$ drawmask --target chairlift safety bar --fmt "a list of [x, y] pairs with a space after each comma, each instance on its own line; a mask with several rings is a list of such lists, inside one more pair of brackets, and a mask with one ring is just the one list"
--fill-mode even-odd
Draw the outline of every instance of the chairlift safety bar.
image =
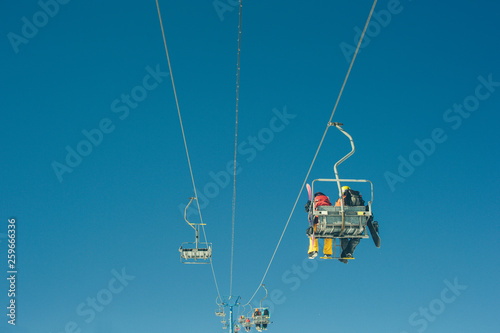
[[[354, 182], [361, 183], [370, 183], [371, 191], [371, 199], [368, 203], [368, 207], [369, 209], [368, 211], [371, 215], [371, 204], [372, 206], [374, 196], [373, 191], [373, 184], [372, 182], [368, 180], [358, 179], [316, 179], [312, 181], [311, 188], [312, 193], [314, 196], [314, 183], [318, 181], [319, 182], [336, 182], [341, 189], [341, 183], [350, 183]], [[313, 204], [313, 216], [317, 216], [317, 212]], [[341, 211], [343, 211], [343, 200], [341, 200]]]

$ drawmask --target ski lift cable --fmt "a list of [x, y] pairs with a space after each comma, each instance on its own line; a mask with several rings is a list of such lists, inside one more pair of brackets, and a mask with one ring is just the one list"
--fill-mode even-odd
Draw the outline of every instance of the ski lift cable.
[[[197, 191], [191, 164], [188, 148], [183, 125], [179, 104], [174, 81], [168, 50], [166, 40], [164, 29], [162, 22], [162, 18], [159, 6], [158, 0], [156, 0], [156, 4], [161, 28], [164, 45], [166, 53], [169, 70], [173, 89], [179, 120], [183, 139], [190, 173], [195, 197], [197, 199]], [[202, 228], [205, 240], [207, 243], [207, 239], [203, 223], [203, 221], [200, 206], [198, 201], [196, 200], [201, 223]], [[215, 276], [215, 272], [213, 267], [212, 258], [210, 258], [210, 264], [212, 269], [214, 280], [219, 297], [220, 295], [218, 284]]]
[[335, 113], [340, 99], [349, 76], [354, 62], [355, 60], [369, 23], [371, 19], [374, 10], [378, 0], [374, 0], [372, 7], [365, 25], [356, 49], [340, 91], [328, 122], [318, 147], [308, 171], [299, 192], [291, 212], [286, 223], [283, 231], [280, 237], [276, 247], [265, 272], [262, 279], [259, 284], [259, 287], [255, 291], [251, 298], [245, 305], [249, 304], [253, 299], [259, 290], [264, 281], [273, 262], [274, 258], [283, 238], [300, 197], [316, 159], [321, 147], [328, 130], [331, 125], [331, 122]]
[[[210, 257], [210, 264], [214, 280], [217, 291], [219, 298], [221, 297], [220, 294], [218, 283], [216, 277], [215, 271], [213, 266], [212, 257]], [[207, 242], [206, 239], [207, 239], [205, 231], [204, 225], [202, 225], [202, 229], [205, 240], [205, 242]]]
[[237, 146], [238, 124], [239, 97], [240, 66], [241, 46], [241, 39], [242, 17], [242, 0], [239, 0], [239, 14], [238, 37], [237, 67], [236, 82], [236, 100], [235, 123], [235, 135], [234, 152], [234, 156], [233, 183], [233, 187], [232, 210], [232, 229], [231, 252], [230, 277], [230, 291], [229, 295], [232, 295], [233, 275], [234, 249], [235, 220], [236, 194], [236, 172], [237, 164], [236, 166], [237, 154]]

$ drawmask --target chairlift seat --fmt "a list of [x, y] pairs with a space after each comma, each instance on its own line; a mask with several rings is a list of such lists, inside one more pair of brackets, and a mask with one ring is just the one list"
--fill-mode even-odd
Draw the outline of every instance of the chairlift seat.
[[254, 324], [256, 325], [260, 325], [269, 324], [271, 323], [269, 314], [264, 315], [263, 313], [267, 310], [269, 310], [266, 308], [260, 308], [259, 310], [261, 314], [262, 315], [257, 315], [253, 317]]
[[270, 318], [269, 316], [259, 315], [261, 316], [255, 316], [254, 319], [254, 324], [259, 325], [265, 324], [269, 324], [271, 323]]
[[367, 221], [372, 215], [369, 206], [344, 206], [344, 229], [342, 233], [342, 215], [340, 206], [318, 206], [315, 211], [315, 215], [318, 219], [318, 223], [314, 234], [316, 238], [369, 238], [365, 231], [366, 231]]
[[188, 264], [205, 264], [209, 263], [212, 256], [212, 243], [183, 243], [179, 249], [181, 263]]

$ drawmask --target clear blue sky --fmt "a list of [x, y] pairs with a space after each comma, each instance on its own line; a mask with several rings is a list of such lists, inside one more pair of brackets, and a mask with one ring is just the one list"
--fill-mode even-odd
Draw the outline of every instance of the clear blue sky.
[[[222, 326], [214, 313], [217, 293], [210, 266], [188, 266], [179, 264], [178, 245], [195, 238], [179, 210], [193, 193], [157, 14], [155, 1], [32, 1], [4, 4], [1, 13], [2, 94], [1, 121], [2, 163], [0, 219], [0, 306], [0, 332], [53, 333], [220, 332]], [[355, 63], [334, 118], [355, 138], [356, 154], [339, 168], [341, 177], [370, 179], [375, 185], [374, 213], [381, 226], [382, 248], [376, 249], [371, 240], [363, 240], [355, 251], [356, 260], [347, 264], [307, 260], [307, 218], [302, 208], [308, 196], [303, 192], [265, 282], [273, 296], [271, 332], [302, 332], [307, 331], [392, 333], [497, 331], [495, 312], [500, 308], [498, 224], [500, 75], [499, 57], [500, 3], [483, 0], [474, 2], [403, 0], [379, 1], [371, 29]], [[239, 133], [233, 292], [247, 302], [257, 288], [287, 220], [332, 111], [349, 64], [349, 52], [368, 15], [373, 1], [361, 0], [356, 2], [318, 1], [244, 2], [243, 9]], [[214, 248], [213, 263], [221, 294], [229, 294], [232, 184], [225, 179], [227, 164], [233, 160], [236, 62], [238, 17], [235, 1], [219, 0], [228, 10], [219, 14], [211, 1], [159, 1], [195, 179], [201, 194], [211, 196], [202, 210], [207, 236]], [[334, 128], [329, 131], [308, 180], [333, 177], [333, 164], [350, 149], [347, 140]], [[7, 324], [7, 220], [15, 216], [17, 223], [16, 327]], [[335, 187], [321, 188], [335, 201]], [[265, 295], [259, 290], [255, 302]], [[279, 120], [277, 113], [289, 117]]]

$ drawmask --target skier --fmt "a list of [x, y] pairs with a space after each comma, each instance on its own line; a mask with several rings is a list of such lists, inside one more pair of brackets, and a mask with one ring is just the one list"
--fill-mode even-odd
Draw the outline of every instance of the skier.
[[[332, 206], [332, 205], [328, 197], [321, 192], [314, 193], [314, 207], [315, 209], [320, 206]], [[317, 256], [319, 249], [317, 237], [313, 243], [312, 236], [309, 236], [309, 249], [308, 251], [309, 259], [313, 259]], [[329, 238], [324, 238], [324, 245], [323, 252], [325, 257], [331, 257], [333, 253], [333, 239]], [[313, 230], [309, 230], [308, 234], [309, 234], [316, 230], [318, 220], [316, 216], [313, 223]], [[308, 201], [305, 207], [306, 212], [309, 212], [311, 208], [311, 203], [312, 202]]]
[[246, 324], [245, 327], [246, 332], [250, 332], [251, 330], [251, 322], [249, 318], [246, 318], [245, 323]]
[[[269, 319], [269, 311], [266, 307], [266, 309], [264, 309], [263, 314], [263, 316], [267, 319]], [[266, 330], [267, 328], [267, 323], [266, 323], [262, 325], [263, 329]]]
[[[360, 243], [360, 238], [350, 238], [352, 239], [345, 238], [341, 238], [341, 244], [342, 252], [340, 261], [346, 264], [348, 263], [348, 259], [341, 259], [344, 258], [353, 258], [353, 254], [356, 247]], [[364, 202], [360, 195], [358, 191], [351, 190], [349, 186], [342, 186], [343, 200], [343, 206], [359, 206], [363, 205], [364, 207]], [[341, 201], [340, 197], [335, 204], [335, 206], [341, 206]]]
[[262, 325], [260, 323], [261, 312], [260, 311], [257, 307], [254, 312], [252, 318], [254, 319], [254, 323], [256, 319], [258, 319], [258, 323], [255, 324], [256, 329], [260, 332], [262, 329]]

